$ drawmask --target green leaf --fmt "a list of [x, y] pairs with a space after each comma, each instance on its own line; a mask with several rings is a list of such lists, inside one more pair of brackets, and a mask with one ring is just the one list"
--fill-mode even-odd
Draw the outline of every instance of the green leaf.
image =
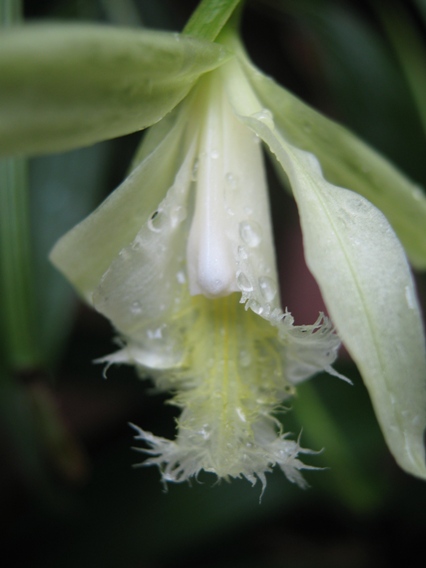
[[27, 165], [23, 158], [0, 158], [0, 300], [1, 308], [0, 333], [5, 351], [2, 356], [3, 361], [12, 369], [18, 370], [36, 367], [40, 362], [40, 349], [36, 328], [34, 284], [32, 270], [32, 257], [28, 198]]
[[183, 33], [204, 40], [214, 41], [237, 7], [241, 2], [241, 0], [203, 0], [194, 12], [185, 27]]
[[424, 45], [423, 39], [419, 34], [416, 28], [410, 20], [408, 15], [402, 8], [398, 8], [396, 4], [391, 7], [380, 2], [374, 5], [382, 24], [393, 47], [407, 81], [416, 104], [424, 132], [426, 133], [426, 51]]
[[426, 269], [426, 197], [422, 189], [415, 185], [383, 157], [343, 127], [323, 116], [258, 71], [240, 50], [239, 55], [246, 74], [256, 94], [264, 106], [273, 113], [276, 126], [284, 137], [297, 147], [315, 154], [320, 161], [326, 178], [333, 183], [349, 188], [364, 196], [384, 213], [401, 240], [414, 266]]
[[157, 122], [183, 99], [199, 76], [223, 63], [229, 55], [227, 49], [222, 46], [175, 34], [91, 25], [34, 25], [7, 30], [0, 37], [0, 153], [6, 154], [21, 153], [32, 154], [61, 151], [130, 133], [147, 127]]

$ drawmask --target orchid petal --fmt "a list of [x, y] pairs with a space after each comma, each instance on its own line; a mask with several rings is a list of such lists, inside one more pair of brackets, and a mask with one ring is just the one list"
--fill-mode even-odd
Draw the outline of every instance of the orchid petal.
[[93, 143], [143, 129], [157, 122], [183, 99], [200, 75], [222, 64], [229, 55], [227, 49], [219, 45], [176, 34], [91, 25], [30, 25], [3, 31], [0, 37], [0, 152], [4, 154], [57, 152]]
[[282, 136], [298, 148], [314, 153], [320, 161], [326, 178], [333, 183], [350, 188], [365, 197], [385, 214], [405, 248], [413, 264], [419, 268], [426, 268], [426, 195], [422, 189], [414, 184], [389, 162], [345, 128], [320, 114], [256, 69], [246, 57], [241, 47], [235, 42], [230, 44], [238, 53], [239, 60], [250, 83], [259, 100], [273, 114], [276, 128]]
[[266, 142], [281, 164], [289, 178], [299, 210], [303, 232], [306, 262], [318, 283], [331, 316], [341, 337], [359, 368], [369, 392], [386, 440], [398, 463], [409, 472], [426, 479], [425, 452], [423, 438], [426, 422], [426, 369], [425, 342], [421, 319], [413, 281], [403, 249], [384, 215], [373, 205], [357, 193], [329, 184], [323, 177], [319, 163], [313, 155], [293, 147], [275, 130], [256, 118], [245, 116], [244, 121]]
[[[184, 108], [179, 108], [166, 120], [170, 130], [165, 133], [161, 123], [150, 131], [146, 141], [148, 153], [123, 182], [92, 214], [63, 236], [57, 243], [51, 253], [50, 258], [53, 263], [68, 279], [83, 296], [90, 302], [93, 291], [98, 285], [101, 278], [121, 249], [133, 241], [139, 231], [153, 213], [173, 182], [182, 154], [182, 139], [187, 120], [186, 103], [182, 103]], [[165, 137], [157, 139], [157, 130]], [[157, 145], [153, 147], [153, 139]]]
[[182, 309], [181, 303], [186, 290], [185, 255], [187, 228], [188, 199], [194, 159], [195, 147], [193, 142], [186, 156], [167, 195], [158, 206], [155, 213], [141, 228], [131, 243], [122, 248], [102, 277], [92, 297], [94, 307], [113, 322], [118, 331], [129, 341], [125, 351], [131, 360], [142, 366], [152, 368], [167, 368], [177, 364], [183, 353], [179, 350], [177, 332], [172, 333], [169, 325], [175, 312]]

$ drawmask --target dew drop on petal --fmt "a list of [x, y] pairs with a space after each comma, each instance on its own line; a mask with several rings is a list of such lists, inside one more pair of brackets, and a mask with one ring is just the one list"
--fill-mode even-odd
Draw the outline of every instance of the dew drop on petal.
[[256, 247], [260, 244], [262, 232], [260, 226], [256, 222], [252, 221], [242, 221], [239, 226], [239, 232], [241, 238], [245, 244], [252, 248]]
[[271, 302], [275, 297], [277, 293], [277, 287], [275, 283], [271, 278], [263, 276], [259, 278], [259, 285], [262, 295], [267, 302]]
[[128, 260], [130, 257], [130, 252], [125, 248], [119, 251], [119, 257], [123, 260]]
[[217, 150], [212, 150], [210, 153], [210, 157], [213, 159], [218, 159], [220, 155], [219, 151]]
[[231, 172], [228, 172], [225, 176], [225, 180], [226, 186], [228, 189], [233, 190], [237, 189], [238, 185], [238, 179], [236, 175]]
[[284, 315], [283, 311], [279, 308], [274, 308], [274, 309], [270, 315], [270, 320], [277, 323], [282, 320]]
[[198, 175], [199, 164], [199, 160], [197, 157], [193, 165], [191, 176], [192, 181], [197, 181]]
[[271, 111], [267, 109], [262, 109], [262, 110], [251, 115], [254, 118], [260, 121], [270, 128], [270, 129], [274, 129], [274, 120], [273, 115]]
[[246, 292], [251, 292], [253, 289], [253, 287], [246, 275], [242, 272], [239, 272], [237, 276], [237, 284], [241, 291]]
[[184, 284], [186, 281], [186, 276], [184, 271], [179, 271], [176, 275], [177, 280], [180, 284]]
[[167, 217], [161, 209], [155, 211], [150, 217], [148, 221], [148, 228], [152, 231], [157, 233], [162, 231], [165, 226], [167, 221]]
[[139, 301], [135, 301], [131, 304], [131, 308], [130, 309], [132, 314], [137, 315], [142, 313], [142, 307]]
[[247, 422], [247, 419], [244, 412], [242, 408], [238, 407], [236, 408], [236, 412], [239, 418], [242, 422]]
[[185, 207], [183, 206], [176, 206], [171, 210], [170, 217], [172, 226], [175, 227], [181, 223], [186, 217], [187, 215], [187, 211]]
[[249, 256], [247, 251], [245, 247], [241, 246], [239, 246], [237, 251], [238, 257], [239, 259], [244, 260], [248, 259]]
[[254, 143], [259, 145], [262, 142], [260, 137], [256, 134], [255, 135], [254, 133], [253, 138]]
[[131, 245], [131, 248], [134, 250], [140, 249], [143, 246], [144, 242], [142, 237], [139, 233], [135, 238]]
[[146, 332], [149, 339], [161, 339], [162, 337], [162, 330], [160, 326], [159, 328], [153, 329], [147, 329]]
[[208, 424], [204, 424], [200, 430], [198, 432], [199, 435], [205, 440], [209, 439], [211, 435], [211, 430]]
[[405, 289], [405, 296], [407, 304], [410, 309], [414, 309], [415, 307], [415, 299], [412, 288], [410, 286], [406, 286]]
[[249, 367], [252, 361], [251, 355], [249, 351], [245, 350], [240, 350], [239, 355], [239, 362], [242, 367]]
[[264, 312], [263, 308], [260, 303], [253, 299], [248, 301], [247, 303], [247, 307], [251, 309], [252, 311], [258, 315], [260, 315]]

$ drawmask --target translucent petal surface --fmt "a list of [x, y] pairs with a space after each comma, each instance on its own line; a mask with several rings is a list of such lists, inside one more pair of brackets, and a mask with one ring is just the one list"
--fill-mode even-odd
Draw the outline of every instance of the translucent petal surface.
[[[50, 258], [55, 265], [87, 300], [91, 302], [91, 294], [105, 272], [120, 250], [131, 243], [141, 228], [159, 204], [172, 184], [184, 151], [184, 131], [187, 119], [186, 109], [175, 110], [175, 116], [167, 119], [170, 129], [146, 157], [111, 195], [89, 216], [60, 239], [52, 251]], [[146, 141], [150, 145], [151, 137]]]
[[188, 152], [168, 193], [149, 220], [143, 224], [133, 240], [120, 250], [102, 277], [92, 297], [94, 307], [112, 321], [117, 329], [133, 346], [133, 358], [139, 365], [151, 368], [167, 368], [179, 362], [180, 352], [177, 345], [179, 333], [170, 327], [173, 313], [182, 309], [181, 302], [186, 290], [185, 259], [185, 251], [188, 220], [188, 201], [195, 147], [195, 142]]
[[55, 152], [92, 143], [143, 129], [155, 123], [180, 102], [201, 74], [221, 64], [228, 57], [226, 48], [182, 35], [89, 25], [38, 25], [18, 28], [3, 32], [0, 38], [0, 154]]

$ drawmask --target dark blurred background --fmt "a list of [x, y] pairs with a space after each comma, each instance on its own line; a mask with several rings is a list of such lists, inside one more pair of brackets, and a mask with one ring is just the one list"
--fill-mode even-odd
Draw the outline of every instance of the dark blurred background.
[[[363, 384], [354, 366], [344, 353], [336, 368], [354, 381], [353, 387], [325, 374], [300, 387], [291, 412], [281, 417], [296, 437], [303, 427], [302, 445], [325, 450], [310, 461], [325, 470], [305, 473], [311, 487], [305, 491], [291, 485], [279, 471], [269, 475], [267, 488], [259, 504], [260, 488], [243, 481], [217, 483], [207, 474], [200, 476], [200, 483], [171, 485], [165, 493], [157, 469], [131, 468], [142, 456], [132, 451], [130, 421], [166, 437], [173, 437], [175, 409], [164, 404], [167, 396], [150, 393], [150, 381], [140, 381], [130, 367], [110, 368], [107, 380], [93, 360], [113, 351], [113, 331], [107, 321], [79, 302], [66, 282], [50, 266], [46, 257], [55, 240], [86, 215], [122, 180], [141, 135], [137, 134], [73, 152], [29, 160], [31, 247], [29, 258], [39, 358], [33, 364], [0, 369], [2, 375], [0, 411], [0, 494], [1, 550], [7, 566], [158, 568], [197, 566], [205, 568], [377, 568], [397, 566], [424, 567], [423, 543], [426, 532], [426, 484], [402, 472], [395, 464], [384, 443]], [[426, 184], [426, 91], [422, 91], [426, 75], [426, 2], [419, 0], [248, 0], [242, 23], [242, 35], [252, 60], [266, 73], [326, 115], [342, 123], [386, 155], [418, 184]], [[189, 0], [25, 0], [24, 18], [103, 22], [180, 31], [197, 3]], [[323, 306], [318, 290], [305, 267], [296, 208], [268, 165], [282, 289], [282, 303], [296, 316], [296, 323], [312, 323]], [[417, 274], [420, 299], [425, 306], [425, 277]]]

